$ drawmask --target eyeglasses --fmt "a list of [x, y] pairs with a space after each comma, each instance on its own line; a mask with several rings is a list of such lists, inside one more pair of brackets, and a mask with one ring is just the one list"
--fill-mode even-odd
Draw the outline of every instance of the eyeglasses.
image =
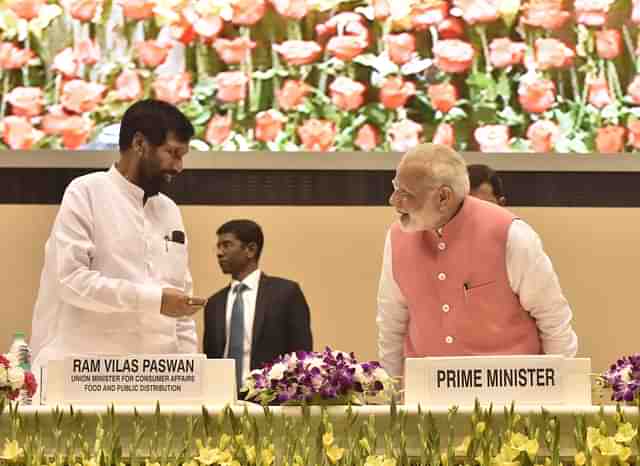
[[[405, 200], [410, 199], [416, 199], [417, 195], [406, 190], [400, 187], [398, 180], [394, 177], [392, 180], [392, 185], [394, 189], [394, 192], [397, 197], [400, 197]], [[425, 194], [433, 189], [437, 189], [442, 185], [431, 185], [423, 188]]]
[[394, 189], [394, 193], [398, 196], [404, 199], [410, 199], [415, 198], [415, 195], [401, 188], [397, 179], [393, 177], [392, 181], [392, 185]]

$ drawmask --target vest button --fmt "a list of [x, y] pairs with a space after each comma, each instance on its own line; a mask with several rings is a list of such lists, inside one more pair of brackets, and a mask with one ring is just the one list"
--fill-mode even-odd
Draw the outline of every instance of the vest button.
[[444, 304], [442, 307], [442, 311], [446, 313], [450, 311], [450, 306], [448, 304]]
[[447, 336], [445, 339], [445, 342], [448, 344], [452, 344], [454, 340], [455, 339], [451, 336]]
[[446, 243], [442, 242], [438, 243], [438, 249], [442, 251], [444, 251], [446, 248]]
[[439, 279], [437, 280], [444, 281], [446, 278], [446, 274], [444, 273], [439, 273], [437, 278]]

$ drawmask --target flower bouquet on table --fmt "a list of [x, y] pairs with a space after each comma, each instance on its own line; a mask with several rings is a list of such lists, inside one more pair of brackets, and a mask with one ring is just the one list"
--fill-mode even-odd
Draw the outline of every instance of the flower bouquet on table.
[[241, 391], [246, 393], [245, 400], [257, 402], [263, 405], [274, 404], [292, 405], [301, 404], [350, 404], [382, 403], [390, 400], [395, 391], [394, 381], [382, 367], [375, 361], [358, 363], [353, 353], [334, 351], [327, 347], [323, 352], [299, 352], [282, 355], [259, 369], [253, 370], [245, 380]]
[[604, 387], [608, 387], [612, 389], [612, 394], [611, 399], [617, 401], [631, 402], [639, 400], [638, 394], [640, 391], [640, 353], [629, 356], [625, 356], [618, 360], [606, 371], [600, 376], [600, 381]]
[[32, 372], [23, 368], [17, 359], [13, 354], [0, 354], [0, 398], [7, 398], [10, 400], [16, 400], [20, 394], [20, 390], [25, 390], [30, 398], [36, 393], [37, 383]]

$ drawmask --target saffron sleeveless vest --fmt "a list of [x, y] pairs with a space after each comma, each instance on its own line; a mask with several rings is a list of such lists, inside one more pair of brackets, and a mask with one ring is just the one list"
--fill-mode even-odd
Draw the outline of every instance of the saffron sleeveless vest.
[[393, 276], [407, 301], [409, 313], [408, 331], [405, 340], [405, 357], [482, 355], [493, 354], [542, 354], [542, 348], [535, 320], [523, 308], [510, 286], [506, 266], [506, 246], [509, 227], [516, 217], [507, 210], [490, 203], [468, 196], [457, 214], [442, 230], [442, 237], [433, 231], [405, 233], [396, 222], [391, 229], [392, 261]]

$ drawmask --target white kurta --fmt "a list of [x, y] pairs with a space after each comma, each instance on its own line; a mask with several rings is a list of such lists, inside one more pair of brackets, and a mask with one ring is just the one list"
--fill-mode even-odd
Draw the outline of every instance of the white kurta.
[[174, 202], [162, 194], [152, 197], [143, 205], [143, 191], [123, 177], [114, 166], [107, 172], [99, 172], [77, 178], [68, 186], [45, 248], [45, 261], [34, 311], [31, 337], [35, 367], [44, 366], [48, 360], [61, 358], [68, 354], [81, 353], [105, 354], [194, 352], [198, 349], [194, 320], [190, 318], [173, 319], [160, 314], [162, 287], [175, 287], [191, 294], [192, 282], [188, 267], [187, 245], [165, 240], [176, 230], [185, 231], [180, 212]]

